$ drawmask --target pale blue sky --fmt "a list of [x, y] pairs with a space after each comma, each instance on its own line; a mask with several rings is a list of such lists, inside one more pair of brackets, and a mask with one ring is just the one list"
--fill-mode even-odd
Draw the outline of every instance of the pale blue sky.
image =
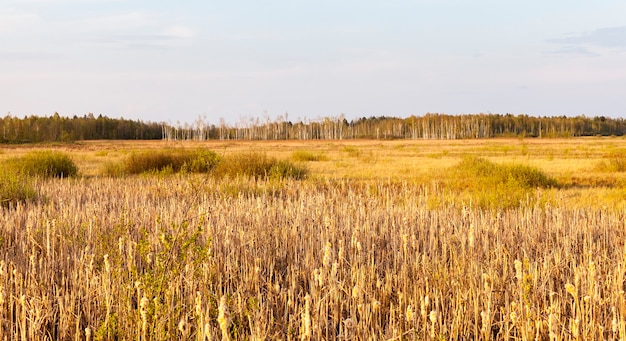
[[433, 0], [388, 0], [384, 1], [320, 0], [222, 1], [202, 0], [0, 0], [0, 115], [50, 115], [56, 111], [67, 116], [91, 113], [151, 121], [194, 122], [200, 115], [217, 124], [220, 117], [235, 123], [242, 117], [275, 117], [288, 111], [290, 120], [345, 114], [348, 118], [385, 115], [404, 117], [432, 112], [453, 114], [482, 112], [539, 115], [589, 115], [626, 116], [626, 2], [614, 0], [579, 1]]

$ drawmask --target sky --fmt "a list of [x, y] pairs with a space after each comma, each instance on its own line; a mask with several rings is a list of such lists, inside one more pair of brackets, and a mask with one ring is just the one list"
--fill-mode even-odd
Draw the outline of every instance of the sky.
[[626, 1], [456, 0], [229, 0], [0, 0], [0, 114], [49, 116], [56, 112], [64, 116], [93, 114], [155, 122], [181, 123], [198, 121], [236, 123], [251, 118], [287, 116], [292, 121], [344, 115], [349, 119], [374, 116], [406, 117], [428, 113], [464, 114], [475, 113], [525, 114], [534, 116], [575, 115], [626, 117]]

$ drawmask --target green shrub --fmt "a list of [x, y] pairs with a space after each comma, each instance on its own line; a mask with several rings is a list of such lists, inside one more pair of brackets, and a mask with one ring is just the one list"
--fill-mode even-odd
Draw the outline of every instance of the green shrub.
[[107, 162], [103, 165], [102, 170], [102, 175], [112, 177], [119, 177], [125, 174], [125, 171], [123, 163], [109, 162]]
[[556, 186], [556, 181], [537, 168], [525, 165], [517, 164], [496, 164], [486, 159], [475, 157], [467, 157], [455, 168], [460, 180], [471, 185], [477, 181], [492, 183], [508, 183], [512, 182], [521, 187], [527, 188], [546, 187], [551, 187]]
[[[131, 153], [123, 162], [121, 168], [121, 172], [127, 174], [137, 174], [151, 172], [160, 172], [173, 173], [181, 171], [199, 173], [208, 172], [214, 168], [219, 162], [221, 158], [215, 152], [204, 150], [163, 150], [161, 151], [147, 151]], [[109, 165], [108, 168], [114, 174], [120, 171], [114, 167]], [[105, 175], [108, 171], [105, 168]]]
[[174, 168], [175, 165], [179, 170], [183, 163], [178, 163], [172, 152], [164, 151], [145, 151], [143, 152], [133, 152], [124, 160], [122, 169], [128, 174], [138, 174], [148, 172], [156, 172], [161, 171], [168, 167], [168, 166]]
[[31, 176], [52, 177], [62, 178], [76, 176], [78, 172], [78, 168], [71, 158], [66, 153], [55, 151], [38, 151], [34, 152], [31, 152], [22, 157], [13, 159], [8, 162], [11, 168], [23, 174]]
[[537, 168], [525, 165], [515, 164], [496, 164], [485, 159], [474, 157], [469, 157], [462, 160], [460, 164], [446, 172], [447, 179], [445, 181], [449, 188], [458, 193], [461, 200], [471, 200], [473, 205], [483, 208], [513, 208], [518, 207], [524, 202], [532, 201], [537, 188], [548, 188], [556, 186], [557, 182]]
[[303, 162], [312, 161], [324, 161], [328, 160], [327, 156], [321, 153], [315, 153], [308, 151], [296, 151], [294, 152], [293, 152], [291, 157], [295, 161]]
[[248, 177], [257, 179], [261, 179], [274, 178], [272, 179], [284, 178], [305, 179], [309, 171], [303, 166], [296, 165], [288, 161], [279, 161], [273, 158], [268, 158], [267, 155], [258, 153], [243, 153], [224, 158], [216, 168], [214, 174], [223, 177], [227, 176], [232, 178], [239, 177]]
[[301, 179], [306, 178], [308, 171], [306, 167], [287, 161], [279, 161], [264, 154], [258, 153], [245, 153], [233, 155], [223, 158], [214, 152], [206, 150], [196, 150], [192, 151], [182, 150], [165, 150], [161, 151], [145, 151], [132, 153], [120, 163], [107, 163], [103, 169], [103, 175], [118, 176], [125, 174], [138, 174], [147, 173], [170, 174], [181, 172], [198, 173], [206, 173], [218, 177], [228, 177], [232, 178], [241, 177], [260, 179], [278, 179], [282, 178]]
[[19, 203], [37, 198], [37, 194], [32, 184], [33, 180], [25, 174], [19, 173], [12, 169], [5, 167], [0, 167], [0, 207], [11, 207]]
[[270, 169], [270, 178], [275, 179], [279, 179], [288, 178], [297, 180], [301, 180], [306, 178], [308, 174], [308, 171], [305, 167], [297, 165], [287, 161], [276, 161]]
[[204, 173], [209, 172], [215, 168], [218, 165], [222, 158], [216, 153], [212, 151], [204, 150], [196, 150], [196, 151], [189, 153], [185, 159], [182, 169], [184, 171], [196, 173]]
[[275, 161], [268, 158], [267, 155], [258, 153], [241, 153], [243, 154], [232, 155], [226, 158], [220, 163], [216, 169], [215, 175], [220, 176], [228, 176], [232, 178], [240, 176], [248, 177], [252, 177], [256, 179], [267, 177], [274, 162]]

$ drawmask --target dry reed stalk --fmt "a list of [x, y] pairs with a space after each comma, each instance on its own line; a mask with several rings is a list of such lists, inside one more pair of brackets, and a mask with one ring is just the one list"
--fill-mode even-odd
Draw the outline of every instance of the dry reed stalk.
[[268, 182], [235, 180], [236, 190], [217, 179], [197, 180], [174, 176], [119, 179], [52, 180], [41, 182], [41, 190], [50, 200], [17, 207], [0, 215], [0, 315], [0, 328], [13, 339], [44, 338], [85, 340], [89, 329], [91, 339], [173, 338], [206, 339], [212, 336], [259, 339], [334, 339], [351, 334], [357, 339], [406, 337], [429, 338], [559, 339], [577, 335], [581, 338], [624, 338], [626, 309], [623, 282], [626, 265], [626, 215], [619, 210], [536, 206], [500, 211], [488, 211], [451, 204], [429, 209], [430, 197], [450, 194], [433, 187], [400, 182], [374, 181], [364, 183], [353, 181], [286, 182], [278, 188]]

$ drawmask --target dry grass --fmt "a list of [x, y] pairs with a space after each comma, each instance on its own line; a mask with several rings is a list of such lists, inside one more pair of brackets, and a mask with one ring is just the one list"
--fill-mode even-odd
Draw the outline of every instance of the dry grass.
[[[598, 186], [589, 185], [598, 174], [592, 166], [625, 143], [621, 140], [597, 139], [587, 147], [577, 139], [562, 144], [528, 142], [526, 155], [508, 159], [519, 140], [511, 140], [511, 149], [492, 143], [448, 142], [442, 145], [400, 142], [345, 144], [312, 143], [308, 145], [259, 143], [258, 150], [273, 157], [289, 158], [296, 149], [325, 155], [329, 161], [310, 161], [313, 177], [306, 181], [236, 178], [225, 180], [197, 174], [111, 178], [92, 176], [74, 179], [47, 179], [38, 182], [39, 194], [48, 200], [21, 203], [0, 213], [0, 335], [12, 340], [149, 340], [176, 339], [199, 340], [225, 339], [276, 340], [523, 339], [626, 339], [626, 303], [624, 278], [626, 271], [626, 221], [621, 173], [610, 173], [616, 181]], [[420, 169], [421, 160], [440, 171], [456, 166], [463, 155], [484, 153], [493, 163], [522, 162], [544, 170], [561, 182], [568, 180], [563, 188], [528, 190], [533, 199], [509, 209], [483, 209], [456, 199], [454, 189], [434, 179], [433, 169]], [[73, 151], [76, 160], [93, 164], [122, 158], [136, 148], [108, 145], [107, 154], [83, 145]], [[550, 171], [553, 161], [561, 165], [578, 158], [592, 165], [580, 176], [566, 168]], [[221, 149], [215, 144], [213, 150], [223, 155], [234, 155], [250, 147], [246, 144], [224, 145]], [[342, 179], [351, 167], [380, 166], [369, 173]], [[572, 146], [589, 157], [562, 150]], [[403, 175], [382, 175], [402, 167]], [[23, 151], [6, 149], [3, 158]], [[548, 147], [555, 156], [539, 158]], [[143, 148], [164, 148], [160, 143]]]

